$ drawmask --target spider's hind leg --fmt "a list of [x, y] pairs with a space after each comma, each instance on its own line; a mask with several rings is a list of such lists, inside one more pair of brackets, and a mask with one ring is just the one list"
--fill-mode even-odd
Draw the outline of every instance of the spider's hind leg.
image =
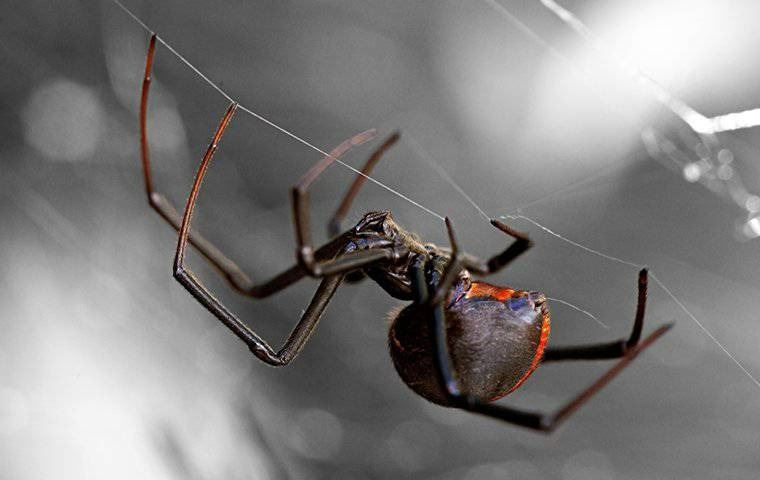
[[[439, 382], [448, 399], [448, 403], [462, 409], [494, 418], [542, 432], [551, 432], [589, 400], [631, 363], [639, 353], [650, 346], [671, 328], [672, 324], [664, 325], [660, 327], [639, 343], [643, 323], [646, 294], [646, 271], [641, 271], [639, 281], [639, 304], [633, 330], [629, 339], [608, 344], [566, 348], [566, 359], [577, 358], [612, 358], [609, 353], [618, 353], [619, 360], [594, 382], [559, 409], [552, 413], [527, 411], [497, 404], [485, 402], [461, 390], [452, 361], [448, 346], [445, 309], [440, 295], [436, 295], [436, 286], [429, 286], [429, 297], [433, 299], [433, 310], [430, 318], [433, 335], [433, 355]], [[413, 280], [416, 290], [423, 288], [417, 275]], [[425, 295], [418, 295], [418, 302], [424, 300]], [[587, 356], [590, 351], [596, 356]], [[608, 356], [598, 356], [601, 353]]]
[[[644, 322], [647, 294], [647, 282], [648, 276], [646, 268], [639, 271], [638, 286], [638, 299], [634, 322], [630, 336], [626, 339], [603, 343], [570, 346], [552, 347], [547, 348], [544, 355], [543, 362], [548, 362], [568, 360], [596, 360], [620, 358], [624, 356], [639, 344]], [[673, 325], [667, 325], [659, 329], [668, 329]]]

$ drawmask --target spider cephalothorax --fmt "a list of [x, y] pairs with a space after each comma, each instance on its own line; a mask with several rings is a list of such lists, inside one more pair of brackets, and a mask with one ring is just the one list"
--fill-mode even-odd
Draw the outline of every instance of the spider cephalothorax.
[[[545, 296], [541, 293], [500, 287], [472, 280], [471, 274], [483, 276], [498, 272], [532, 246], [525, 235], [494, 219], [490, 224], [513, 239], [506, 249], [484, 261], [459, 250], [450, 220], [446, 219], [450, 248], [442, 248], [426, 243], [397, 225], [388, 211], [367, 213], [355, 227], [340, 234], [340, 225], [365, 179], [384, 152], [398, 140], [399, 134], [392, 135], [373, 153], [343, 199], [328, 227], [333, 239], [319, 249], [312, 248], [309, 228], [308, 189], [321, 173], [349, 149], [375, 138], [375, 131], [363, 132], [340, 144], [304, 175], [291, 191], [297, 248], [295, 264], [266, 282], [255, 283], [237, 265], [191, 227], [192, 216], [204, 176], [224, 132], [238, 107], [234, 102], [228, 107], [199, 166], [182, 218], [167, 199], [153, 189], [148, 151], [146, 111], [156, 36], [150, 39], [144, 78], [140, 114], [141, 152], [146, 191], [150, 205], [179, 232], [173, 272], [176, 279], [203, 305], [246, 344], [256, 357], [273, 366], [287, 365], [301, 352], [340, 284], [369, 277], [395, 298], [413, 302], [398, 313], [390, 327], [389, 342], [393, 362], [400, 376], [415, 392], [438, 404], [456, 407], [538, 430], [550, 431], [620, 372], [635, 356], [667, 331], [670, 325], [661, 326], [641, 342], [646, 295], [646, 270], [639, 272], [638, 301], [633, 328], [629, 338], [613, 342], [546, 349], [550, 322]], [[268, 297], [309, 275], [322, 281], [296, 326], [282, 347], [275, 350], [221, 303], [185, 265], [185, 253], [189, 242], [210, 261], [239, 293], [256, 298]], [[489, 403], [519, 387], [542, 361], [610, 359], [619, 359], [613, 367], [554, 414], [548, 415]]]

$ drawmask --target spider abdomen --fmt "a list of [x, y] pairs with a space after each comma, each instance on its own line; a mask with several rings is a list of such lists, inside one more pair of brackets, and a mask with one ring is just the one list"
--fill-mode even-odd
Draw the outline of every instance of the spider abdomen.
[[[543, 295], [475, 282], [466, 294], [449, 305], [446, 311], [448, 346], [461, 390], [484, 401], [495, 400], [509, 393], [521, 385], [538, 365], [549, 337], [550, 319]], [[451, 406], [438, 381], [434, 364], [429, 326], [430, 310], [426, 307], [413, 304], [401, 310], [392, 323], [389, 334], [390, 353], [395, 367], [404, 382], [414, 391], [428, 400], [444, 406]]]

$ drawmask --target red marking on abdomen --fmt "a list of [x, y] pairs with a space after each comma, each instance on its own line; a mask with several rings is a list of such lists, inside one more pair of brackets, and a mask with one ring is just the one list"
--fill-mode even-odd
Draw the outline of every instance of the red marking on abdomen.
[[[470, 288], [463, 297], [467, 299], [476, 298], [487, 298], [503, 302], [511, 298], [525, 296], [529, 295], [529, 292], [503, 287], [481, 282], [473, 282]], [[543, 311], [542, 318], [541, 331], [537, 347], [532, 361], [529, 367], [520, 379], [507, 391], [490, 400], [495, 400], [508, 394], [520, 387], [535, 370], [538, 366], [543, 356], [549, 337], [551, 324], [549, 311]]]
[[485, 297], [494, 299], [502, 302], [515, 296], [516, 290], [510, 288], [497, 286], [481, 282], [473, 282], [470, 288], [465, 295], [465, 298]]
[[538, 345], [532, 362], [529, 368], [526, 372], [514, 386], [508, 390], [506, 394], [511, 393], [522, 385], [538, 366], [543, 356], [544, 351], [547, 344], [550, 332], [550, 316], [548, 312], [543, 312], [543, 321]]

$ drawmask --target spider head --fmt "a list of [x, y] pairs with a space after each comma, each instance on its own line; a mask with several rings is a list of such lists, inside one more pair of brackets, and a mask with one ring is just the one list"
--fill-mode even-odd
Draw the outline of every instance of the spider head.
[[354, 226], [354, 233], [361, 235], [379, 235], [390, 239], [394, 239], [399, 230], [398, 226], [395, 222], [391, 213], [388, 209], [384, 211], [370, 212], [364, 215], [362, 219]]

